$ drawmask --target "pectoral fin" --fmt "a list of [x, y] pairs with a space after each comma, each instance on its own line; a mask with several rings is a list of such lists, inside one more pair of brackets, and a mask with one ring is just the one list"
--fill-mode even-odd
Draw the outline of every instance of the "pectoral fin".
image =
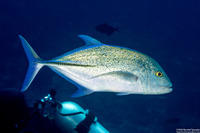
[[123, 71], [111, 71], [113, 72], [104, 73], [100, 75], [98, 75], [92, 78], [95, 78], [105, 76], [114, 76], [123, 80], [128, 81], [137, 81], [138, 80], [138, 76], [137, 76], [134, 74], [129, 72]]

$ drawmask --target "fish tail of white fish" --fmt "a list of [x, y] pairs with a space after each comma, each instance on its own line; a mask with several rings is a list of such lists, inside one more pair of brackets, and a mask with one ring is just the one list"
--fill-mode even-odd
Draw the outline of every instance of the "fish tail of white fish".
[[40, 63], [42, 60], [36, 53], [26, 40], [20, 35], [19, 36], [19, 37], [21, 41], [22, 45], [27, 56], [29, 62], [29, 66], [27, 71], [25, 79], [22, 87], [21, 92], [24, 92], [30, 85], [39, 71], [44, 65], [45, 64]]

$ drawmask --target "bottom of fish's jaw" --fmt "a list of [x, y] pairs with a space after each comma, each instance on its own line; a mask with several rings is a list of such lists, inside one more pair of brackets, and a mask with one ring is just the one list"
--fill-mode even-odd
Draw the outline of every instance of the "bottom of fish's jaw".
[[170, 86], [164, 87], [161, 88], [160, 93], [161, 94], [165, 94], [169, 93], [173, 91], [171, 84]]
[[159, 89], [158, 93], [161, 94], [165, 94], [169, 93], [173, 91], [172, 86], [172, 84], [169, 84], [165, 86], [160, 86]]
[[171, 92], [174, 90], [170, 87], [172, 86], [168, 87], [159, 87], [159, 90], [155, 89], [157, 90], [152, 90], [148, 92], [147, 92], [144, 94], [151, 95], [157, 95], [166, 94]]
[[173, 89], [169, 87], [166, 87], [163, 91], [164, 93], [163, 94], [169, 93], [173, 91]]

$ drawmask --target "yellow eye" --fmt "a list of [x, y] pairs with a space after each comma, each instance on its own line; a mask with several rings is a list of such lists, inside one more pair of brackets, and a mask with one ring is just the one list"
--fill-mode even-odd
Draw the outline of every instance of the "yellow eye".
[[158, 77], [162, 77], [164, 75], [159, 71], [158, 71], [154, 74]]

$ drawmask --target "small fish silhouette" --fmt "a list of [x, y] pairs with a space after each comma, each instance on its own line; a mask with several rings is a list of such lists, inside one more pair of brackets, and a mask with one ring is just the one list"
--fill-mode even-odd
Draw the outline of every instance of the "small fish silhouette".
[[109, 36], [114, 33], [114, 32], [119, 30], [119, 28], [116, 28], [112, 26], [107, 24], [108, 23], [105, 23], [103, 24], [98, 25], [94, 28], [99, 32], [105, 34], [107, 34]]

